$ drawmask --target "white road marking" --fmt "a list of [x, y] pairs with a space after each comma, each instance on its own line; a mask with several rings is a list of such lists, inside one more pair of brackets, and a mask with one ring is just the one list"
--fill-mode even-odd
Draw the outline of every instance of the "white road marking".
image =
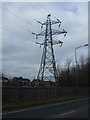
[[58, 117], [63, 117], [64, 116], [72, 113], [76, 111], [71, 110], [73, 111], [68, 112], [58, 115]]
[[74, 102], [80, 101], [81, 100], [85, 100], [89, 98], [82, 98], [80, 99], [68, 101], [63, 102], [54, 104], [52, 105], [47, 105], [36, 107], [23, 109], [21, 110], [13, 111], [2, 113], [2, 115], [13, 113], [21, 112], [25, 111], [38, 109], [41, 108], [49, 107], [58, 105], [63, 104]]

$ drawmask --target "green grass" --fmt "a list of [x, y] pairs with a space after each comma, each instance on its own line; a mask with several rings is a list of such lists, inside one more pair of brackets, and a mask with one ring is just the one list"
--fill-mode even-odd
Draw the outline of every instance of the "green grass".
[[37, 106], [49, 104], [61, 102], [71, 100], [81, 98], [86, 97], [88, 96], [66, 96], [68, 97], [55, 98], [56, 99], [43, 100], [39, 100], [35, 101], [37, 100], [33, 101], [22, 102], [18, 103], [20, 102], [15, 103], [11, 103], [2, 105], [2, 109], [5, 110], [18, 109], [25, 108], [26, 107]]

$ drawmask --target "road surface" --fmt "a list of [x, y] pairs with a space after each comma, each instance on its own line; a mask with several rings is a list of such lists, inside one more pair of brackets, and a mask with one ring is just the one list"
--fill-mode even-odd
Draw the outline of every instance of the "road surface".
[[68, 101], [60, 103], [50, 105], [46, 105], [37, 107], [29, 108], [20, 110], [7, 112], [3, 113], [3, 118], [88, 118], [88, 98], [80, 98], [82, 99]]

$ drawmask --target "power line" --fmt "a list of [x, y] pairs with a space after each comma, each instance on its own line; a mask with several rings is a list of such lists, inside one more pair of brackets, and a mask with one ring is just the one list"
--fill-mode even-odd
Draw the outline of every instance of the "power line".
[[[13, 15], [22, 20], [26, 23], [30, 25], [32, 25], [32, 24], [21, 17], [8, 10], [5, 6], [2, 6], [4, 9]], [[0, 7], [1, 7], [1, 6], [0, 5]]]
[[[26, 40], [28, 40], [27, 38], [23, 38], [23, 36], [14, 32], [11, 31], [6, 28], [0, 26], [0, 29], [4, 30], [10, 33], [15, 35], [16, 36], [17, 36]], [[31, 41], [30, 39], [30, 42], [34, 42], [35, 41]]]
[[[36, 9], [43, 15], [44, 15], [42, 11], [35, 6], [29, 1], [28, 0], [26, 1], [30, 4], [29, 5]], [[38, 21], [34, 18], [31, 18], [36, 21]], [[4, 1], [9, 2], [7, 0]], [[15, 6], [15, 5], [14, 4], [14, 6]], [[31, 17], [31, 16], [30, 15], [30, 17]]]
[[[2, 6], [3, 8], [9, 12], [9, 13], [22, 20], [26, 23], [30, 24], [32, 24], [26, 21], [26, 20], [19, 16], [10, 11], [4, 6]], [[11, 31], [9, 31], [8, 29], [4, 28], [5, 31], [6, 29], [9, 33], [10, 32], [13, 34], [18, 35], [16, 33], [15, 33]], [[26, 29], [23, 27], [27, 32], [31, 32], [32, 33], [31, 31]], [[21, 37], [23, 37], [19, 35], [17, 36]], [[20, 25], [20, 27], [21, 27], [21, 26]], [[35, 28], [36, 28], [36, 27], [35, 26]]]
[[[11, 3], [10, 4], [12, 4], [16, 9], [21, 10], [22, 12], [24, 12], [24, 10], [20, 8], [18, 8], [17, 6]], [[32, 18], [36, 22], [37, 20], [34, 18], [28, 15], [29, 17], [26, 17], [29, 18], [29, 19]], [[25, 16], [27, 15], [24, 14]], [[29, 18], [30, 17], [30, 18]], [[32, 25], [33, 25], [33, 24]], [[36, 26], [35, 27], [36, 27]]]
[[[36, 0], [35, 0], [42, 9], [43, 7], [43, 9], [47, 14], [52, 13], [50, 11], [46, 10], [44, 6], [39, 2]], [[58, 19], [56, 17], [52, 15], [54, 17], [52, 18]]]
[[[40, 3], [41, 2], [39, 2], [35, 0], [33, 1], [36, 1], [38, 3], [41, 8], [43, 8], [43, 9], [47, 14], [51, 13], [43, 7]], [[53, 17], [53, 18], [61, 22], [61, 21], [54, 16]], [[36, 10], [37, 8], [31, 4], [31, 2], [29, 2]], [[41, 13], [41, 14], [45, 13], [39, 10]], [[37, 22], [38, 22], [38, 21], [37, 20]], [[41, 28], [42, 28], [42, 27], [41, 26]]]
[[[43, 13], [45, 12], [43, 12], [35, 6], [30, 2], [29, 1], [30, 6], [31, 6], [36, 9], [40, 11], [41, 14], [44, 15]], [[44, 9], [43, 10], [47, 13], [51, 13], [43, 7], [40, 3], [41, 2], [37, 2], [40, 7]], [[36, 19], [30, 16], [29, 20], [31, 17], [34, 21], [38, 21]], [[57, 19], [54, 15], [53, 18]], [[14, 4], [13, 6], [17, 8]], [[18, 9], [20, 9], [19, 7]], [[5, 0], [5, 1], [6, 1], [7, 0]], [[21, 10], [22, 10], [22, 9], [21, 8]], [[31, 24], [31, 23], [30, 22], [30, 24]], [[36, 27], [36, 26], [35, 25], [35, 27]]]
[[[9, 30], [5, 28], [2, 28], [5, 30], [9, 32], [22, 38], [23, 38], [21, 35], [17, 34], [16, 33]], [[8, 10], [8, 12], [12, 14], [17, 17], [18, 17], [23, 20], [22, 18], [9, 11], [8, 9], [4, 7], [4, 8]], [[19, 25], [21, 27], [26, 31], [30, 33], [31, 33], [33, 32]], [[2, 7], [1, 5], [0, 7]], [[26, 21], [25, 20], [25, 22], [26, 22]], [[15, 23], [14, 22], [14, 24], [15, 24]], [[1, 28], [1, 27], [0, 26], [0, 28]], [[25, 37], [25, 39], [26, 39], [26, 38]]]
[[[0, 26], [1, 29], [7, 31], [8, 31], [8, 32], [20, 37], [21, 38], [23, 38], [23, 36], [21, 36], [21, 35], [11, 31], [6, 28]], [[26, 39], [26, 38], [25, 37], [25, 39]]]
[[35, 6], [29, 1], [27, 0], [30, 5], [31, 6], [37, 10], [44, 16], [45, 16], [43, 12]]
[[[36, 2], [44, 11], [45, 12], [48, 14], [51, 13], [50, 11], [46, 10], [44, 6], [39, 2], [36, 0], [33, 1], [37, 1]], [[32, 4], [31, 2], [27, 0], [29, 2], [30, 6], [31, 6], [36, 9], [40, 11], [39, 12], [43, 15], [44, 15], [42, 11]], [[30, 16], [33, 20], [38, 21], [36, 19]], [[54, 17], [52, 18], [58, 19], [56, 17], [52, 15]], [[4, 0], [7, 2], [9, 1]], [[15, 5], [14, 6], [15, 8]]]
[[[27, 32], [31, 33], [33, 32], [20, 25], [18, 25], [17, 28], [19, 26], [19, 29], [21, 27], [22, 28]], [[12, 22], [14, 26], [15, 25], [16, 26], [17, 24]], [[8, 22], [8, 19], [7, 20]]]
[[[34, 25], [24, 19], [25, 19], [17, 15], [14, 12], [12, 12], [9, 10], [5, 6], [2, 6], [2, 7], [4, 7], [4, 9], [6, 9], [10, 14], [14, 15], [15, 17], [17, 17], [27, 23], [26, 23], [31, 25], [34, 26], [35, 29], [36, 29], [35, 23]], [[35, 19], [33, 17], [32, 19], [34, 19], [35, 21], [38, 21]], [[14, 7], [17, 8], [17, 7], [14, 6], [13, 4]], [[0, 7], [1, 7], [1, 6]]]
[[42, 8], [43, 8], [43, 9], [47, 14], [51, 13], [45, 9], [40, 3], [41, 2], [39, 2], [36, 0], [35, 0], [38, 5]]

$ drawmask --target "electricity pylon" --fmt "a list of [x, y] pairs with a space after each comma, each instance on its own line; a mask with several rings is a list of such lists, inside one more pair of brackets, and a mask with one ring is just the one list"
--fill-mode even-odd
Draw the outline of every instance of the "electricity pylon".
[[45, 36], [44, 42], [43, 43], [35, 42], [41, 46], [42, 45], [44, 45], [43, 50], [41, 62], [38, 74], [37, 79], [42, 81], [43, 83], [43, 80], [51, 80], [49, 81], [53, 80], [51, 81], [55, 80], [57, 83], [57, 79], [58, 75], [57, 77], [57, 72], [55, 60], [53, 45], [60, 44], [61, 47], [63, 43], [63, 42], [59, 40], [57, 41], [53, 40], [52, 37], [54, 35], [64, 34], [64, 38], [65, 37], [67, 33], [68, 32], [63, 29], [61, 30], [56, 30], [52, 29], [52, 25], [55, 24], [59, 24], [59, 28], [61, 24], [61, 22], [58, 18], [56, 21], [50, 19], [51, 14], [48, 14], [47, 16], [47, 20], [43, 23], [42, 23], [38, 21], [37, 22], [41, 24], [41, 28], [42, 28], [44, 24], [46, 27], [46, 29], [40, 33], [39, 34], [33, 33], [32, 34], [36, 35], [36, 40], [38, 37], [39, 36]]

